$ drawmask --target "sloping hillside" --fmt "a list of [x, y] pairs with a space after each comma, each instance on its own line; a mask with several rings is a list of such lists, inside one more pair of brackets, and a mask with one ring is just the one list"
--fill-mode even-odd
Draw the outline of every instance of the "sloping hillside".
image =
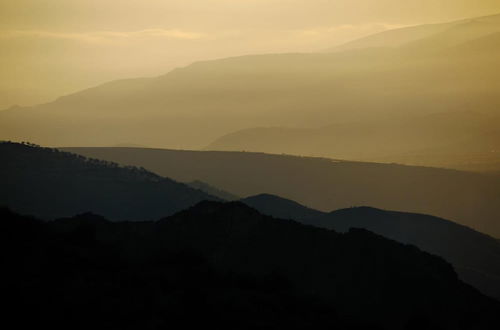
[[328, 49], [327, 52], [335, 52], [367, 48], [396, 48], [405, 47], [409, 45], [425, 43], [431, 40], [436, 47], [441, 48], [446, 48], [453, 44], [463, 43], [468, 41], [486, 36], [495, 31], [500, 31], [500, 15], [493, 15], [489, 16], [480, 17], [445, 23], [435, 24], [420, 25], [391, 30], [382, 32], [349, 42], [339, 46]]
[[293, 219], [306, 224], [315, 224], [317, 219], [326, 214], [326, 213], [310, 208], [304, 206], [296, 202], [272, 195], [268, 194], [261, 194], [253, 196], [247, 197], [240, 200], [243, 203], [257, 210], [263, 214], [272, 216], [277, 218], [288, 219]]
[[319, 156], [362, 161], [370, 161], [451, 168], [474, 171], [489, 172], [500, 170], [500, 115], [470, 112], [445, 113], [407, 118], [395, 118], [379, 120], [338, 124], [312, 129], [272, 127], [247, 129], [231, 133], [219, 138], [207, 146], [204, 150], [243, 151], [282, 153], [310, 156]]
[[[266, 126], [314, 127], [357, 121], [387, 120], [396, 116], [412, 118], [425, 114], [468, 111], [475, 113], [498, 113], [500, 98], [497, 93], [499, 82], [498, 52], [471, 51], [450, 53], [457, 47], [473, 47], [473, 41], [499, 31], [497, 24], [477, 23], [469, 20], [458, 23], [438, 34], [419, 39], [396, 48], [365, 48], [333, 53], [256, 55], [196, 63], [155, 78], [117, 81], [62, 97], [51, 103], [30, 108], [18, 108], [0, 112], [0, 138], [31, 141], [46, 145], [59, 145], [63, 139], [67, 145], [84, 146], [101, 146], [121, 144], [126, 142], [157, 147], [186, 148], [200, 148], [222, 135], [242, 129]], [[451, 42], [442, 45], [438, 35]]]
[[458, 171], [433, 168], [372, 163], [337, 161], [331, 159], [302, 157], [244, 152], [212, 152], [153, 149], [118, 148], [65, 148], [65, 150], [91, 157], [102, 159], [128, 165], [142, 166], [151, 171], [184, 182], [200, 180], [221, 189], [243, 197], [266, 193], [281, 196], [319, 210], [326, 211], [354, 206], [367, 206], [400, 211], [430, 214], [452, 220], [496, 237], [500, 237], [500, 224], [498, 220], [500, 212], [500, 182], [498, 177]]
[[451, 262], [461, 279], [479, 289], [484, 293], [500, 300], [500, 242], [496, 239], [450, 221], [428, 215], [389, 211], [365, 207], [348, 208], [327, 213], [307, 208], [295, 202], [275, 196], [261, 194], [244, 199], [241, 201], [267, 215], [296, 220], [302, 223], [335, 230], [339, 232], [347, 232], [352, 228], [362, 228], [405, 244], [412, 244], [425, 251], [442, 257]]
[[0, 143], [0, 156], [2, 160], [0, 164], [0, 205], [7, 206], [23, 214], [28, 214], [50, 219], [89, 211], [99, 213], [113, 220], [155, 220], [178, 211], [205, 199], [218, 200], [217, 198], [181, 183], [159, 176], [139, 167], [123, 167], [118, 164], [95, 159], [90, 159], [58, 150], [14, 143]]
[[24, 326], [32, 325], [58, 327], [74, 323], [76, 329], [84, 329], [99, 324], [109, 328], [137, 329], [141, 327], [156, 328], [168, 326], [213, 326], [218, 328], [249, 329], [264, 327], [280, 328], [403, 329], [425, 328], [454, 329], [495, 329], [498, 322], [500, 304], [459, 281], [451, 266], [442, 259], [362, 230], [355, 230], [342, 234], [289, 221], [269, 218], [240, 203], [203, 202], [194, 207], [158, 222], [128, 223], [111, 223], [94, 215], [86, 215], [45, 223], [13, 214], [5, 210], [0, 210], [2, 243], [10, 247], [9, 251], [2, 249], [9, 286], [3, 296], [9, 301], [7, 317]]

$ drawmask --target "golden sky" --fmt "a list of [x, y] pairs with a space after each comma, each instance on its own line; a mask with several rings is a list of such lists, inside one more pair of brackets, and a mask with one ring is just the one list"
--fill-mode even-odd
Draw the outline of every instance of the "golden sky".
[[0, 71], [5, 78], [0, 83], [0, 109], [15, 104], [26, 105], [48, 101], [55, 97], [110, 80], [131, 77], [160, 75], [175, 67], [200, 60], [257, 53], [290, 52], [307, 52], [321, 50], [368, 34], [409, 25], [441, 22], [471, 17], [500, 13], [500, 0], [231, 0], [0, 0]]

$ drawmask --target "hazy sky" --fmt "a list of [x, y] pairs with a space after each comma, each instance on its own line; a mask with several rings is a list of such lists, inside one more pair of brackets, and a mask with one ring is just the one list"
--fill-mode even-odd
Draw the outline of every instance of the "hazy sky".
[[0, 109], [15, 104], [25, 105], [48, 101], [54, 97], [110, 80], [129, 77], [159, 75], [173, 68], [199, 60], [255, 53], [284, 52], [306, 52], [324, 49], [340, 43], [383, 30], [409, 25], [440, 22], [470, 17], [500, 13], [500, 0], [237, 0], [0, 0], [0, 72], [4, 78], [0, 83]]

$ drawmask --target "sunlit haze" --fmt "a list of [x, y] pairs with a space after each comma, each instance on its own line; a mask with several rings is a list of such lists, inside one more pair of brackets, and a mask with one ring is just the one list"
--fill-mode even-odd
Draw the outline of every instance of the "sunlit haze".
[[0, 109], [17, 104], [28, 105], [45, 102], [65, 94], [115, 79], [159, 75], [179, 66], [183, 66], [195, 61], [249, 54], [319, 51], [372, 33], [405, 26], [441, 22], [491, 14], [500, 12], [500, 2], [496, 0], [428, 0], [411, 1], [391, 0], [152, 0], [145, 1], [133, 0], [1, 0], [0, 5], [0, 70], [3, 78], [0, 84]]
[[17, 324], [17, 328], [141, 330], [214, 328], [220, 330], [278, 329], [395, 330], [500, 330], [500, 0], [0, 0], [0, 233], [4, 307], [1, 324]]

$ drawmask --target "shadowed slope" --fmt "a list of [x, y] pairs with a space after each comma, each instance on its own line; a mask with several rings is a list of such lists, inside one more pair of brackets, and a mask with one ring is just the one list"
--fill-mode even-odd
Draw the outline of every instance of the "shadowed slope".
[[405, 244], [412, 244], [423, 250], [442, 257], [453, 264], [461, 279], [478, 288], [484, 293], [500, 299], [500, 243], [495, 239], [464, 226], [439, 218], [427, 215], [388, 211], [365, 207], [351, 208], [325, 213], [309, 209], [292, 201], [275, 196], [259, 195], [241, 200], [265, 214], [277, 217], [283, 217], [296, 220], [306, 224], [332, 229], [341, 232], [346, 232], [353, 228], [363, 228]]
[[[194, 207], [156, 223], [110, 223], [89, 214], [44, 224], [1, 210], [2, 242], [11, 248], [6, 261], [9, 290], [4, 292], [11, 303], [8, 315], [15, 318], [20, 311], [29, 313], [30, 318], [17, 318], [18, 324], [34, 323], [53, 326], [72, 324], [79, 330], [97, 324], [113, 328], [130, 329], [157, 328], [176, 325], [193, 326], [202, 324], [222, 328], [251, 329], [265, 327], [290, 327], [304, 329], [414, 329], [418, 328], [461, 329], [494, 329], [498, 318], [499, 304], [459, 281], [450, 265], [441, 259], [362, 230], [354, 230], [344, 234], [268, 217], [240, 203], [202, 202]], [[28, 284], [30, 290], [19, 290]]]
[[92, 157], [129, 165], [142, 166], [156, 173], [184, 182], [199, 180], [242, 197], [265, 193], [281, 196], [322, 211], [363, 205], [395, 210], [431, 214], [452, 220], [496, 237], [500, 237], [500, 225], [498, 218], [500, 211], [500, 182], [498, 177], [491, 177], [479, 174], [443, 169], [385, 164], [338, 161], [329, 159], [242, 152], [209, 152], [154, 149], [112, 148], [66, 148], [65, 150]]
[[259, 195], [252, 196], [239, 200], [243, 203], [251, 207], [256, 209], [260, 212], [267, 215], [271, 215], [278, 218], [299, 220], [304, 223], [308, 223], [308, 221], [313, 221], [325, 213], [306, 207], [296, 202], [268, 194], [261, 194]]
[[218, 198], [170, 179], [164, 178], [138, 167], [121, 167], [117, 164], [100, 160], [86, 158], [58, 150], [14, 143], [0, 143], [0, 156], [2, 160], [0, 164], [0, 203], [22, 213], [34, 215], [45, 218], [68, 216], [78, 213], [90, 211], [102, 214], [113, 220], [132, 220], [155, 219], [178, 211], [202, 200]]
[[187, 185], [195, 189], [201, 190], [202, 191], [210, 195], [215, 196], [223, 200], [227, 201], [231, 201], [240, 199], [241, 198], [229, 192], [219, 189], [199, 180], [195, 180], [191, 182], [186, 183], [188, 184]]

